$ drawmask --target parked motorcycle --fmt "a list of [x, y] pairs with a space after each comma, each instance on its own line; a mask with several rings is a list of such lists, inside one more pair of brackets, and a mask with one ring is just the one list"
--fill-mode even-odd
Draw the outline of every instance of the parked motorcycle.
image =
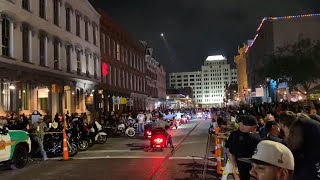
[[[44, 147], [44, 149], [49, 156], [53, 156], [56, 157], [62, 155], [63, 151], [63, 137], [62, 133], [54, 133], [50, 134], [45, 134], [43, 143]], [[69, 135], [67, 137], [67, 143], [69, 155], [71, 157], [75, 156], [78, 152], [78, 147], [76, 141], [76, 139], [71, 137], [71, 136], [70, 132]], [[40, 153], [40, 149], [37, 142], [35, 142], [34, 137], [35, 136], [31, 135], [30, 134], [32, 143], [31, 154], [32, 155], [36, 156], [37, 155]]]
[[99, 144], [105, 144], [107, 141], [107, 137], [108, 137], [107, 133], [103, 130], [102, 126], [96, 121], [94, 121], [93, 126], [90, 127], [88, 132], [87, 133], [87, 137], [91, 144], [95, 142]]
[[71, 138], [74, 138], [77, 144], [79, 150], [82, 151], [86, 151], [88, 149], [89, 145], [89, 143], [87, 139], [83, 138], [81, 138], [81, 132], [79, 128], [78, 127], [74, 127], [70, 129], [66, 132], [70, 133]]

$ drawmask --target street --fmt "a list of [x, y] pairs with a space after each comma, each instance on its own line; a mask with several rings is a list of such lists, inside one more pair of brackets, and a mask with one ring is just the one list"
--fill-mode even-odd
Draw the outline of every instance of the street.
[[67, 179], [111, 179], [177, 179], [216, 179], [214, 176], [215, 170], [213, 170], [213, 161], [210, 160], [211, 152], [214, 148], [213, 144], [208, 143], [208, 132], [209, 122], [201, 120], [194, 120], [186, 124], [181, 126], [176, 130], [168, 131], [172, 135], [175, 148], [172, 152], [170, 148], [166, 148], [161, 152], [147, 152], [149, 141], [141, 137], [131, 138], [123, 137], [109, 138], [107, 143], [103, 145], [96, 145], [84, 152], [80, 152], [76, 157], [68, 161], [60, 161], [61, 158], [54, 158], [45, 162], [36, 159], [29, 162], [27, 166], [23, 169], [14, 171], [10, 170], [0, 170], [0, 179], [24, 180], [51, 179], [58, 179], [62, 180]]

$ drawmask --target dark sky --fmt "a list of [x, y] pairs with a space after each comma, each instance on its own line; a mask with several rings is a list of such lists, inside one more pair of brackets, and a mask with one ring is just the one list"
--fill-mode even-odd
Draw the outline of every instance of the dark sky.
[[[303, 14], [311, 12], [319, 12], [320, 6], [319, 0], [93, 0], [95, 6], [102, 8], [111, 16], [130, 34], [137, 40], [145, 40], [155, 49], [157, 60], [166, 67], [167, 72], [175, 72], [199, 70], [204, 61], [208, 55], [221, 54], [226, 56], [229, 61], [233, 61], [233, 57], [237, 54], [237, 47], [249, 39], [253, 38], [255, 32], [263, 17], [268, 16], [279, 16]], [[166, 34], [167, 46], [160, 36], [161, 32]]]

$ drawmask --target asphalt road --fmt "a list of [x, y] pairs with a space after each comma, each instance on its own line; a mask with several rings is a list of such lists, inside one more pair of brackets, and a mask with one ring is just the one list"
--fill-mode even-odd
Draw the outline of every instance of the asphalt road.
[[173, 136], [173, 140], [175, 148], [173, 151], [168, 147], [161, 152], [148, 152], [147, 149], [150, 142], [142, 137], [131, 138], [123, 137], [110, 138], [106, 144], [102, 145], [95, 145], [85, 152], [81, 152], [71, 160], [67, 161], [60, 161], [60, 158], [55, 158], [48, 161], [35, 160], [30, 162], [24, 169], [12, 171], [10, 170], [0, 170], [0, 179], [9, 180], [61, 180], [76, 180], [80, 179], [101, 180], [139, 180], [150, 179], [161, 180], [200, 179], [217, 179], [215, 176], [214, 163], [211, 159], [213, 147], [207, 131], [209, 126], [209, 122], [201, 120], [194, 120], [189, 123], [169, 132]]

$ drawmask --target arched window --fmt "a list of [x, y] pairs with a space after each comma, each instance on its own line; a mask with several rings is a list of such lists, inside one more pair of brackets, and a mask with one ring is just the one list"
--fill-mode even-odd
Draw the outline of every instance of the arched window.
[[76, 52], [77, 68], [77, 74], [80, 75], [82, 74], [81, 59], [81, 52], [82, 51], [78, 50]]
[[39, 44], [40, 48], [39, 46], [40, 54], [40, 65], [42, 66], [46, 66], [46, 35], [44, 33], [40, 33], [39, 36]]
[[60, 68], [60, 44], [59, 40], [55, 39], [57, 40], [54, 40], [54, 69], [59, 70]]
[[22, 8], [29, 11], [30, 9], [30, 4], [29, 0], [22, 0]]
[[30, 62], [30, 49], [28, 48], [32, 48], [30, 46], [30, 42], [29, 33], [30, 29], [28, 25], [27, 24], [23, 24], [22, 27], [22, 40], [23, 56], [23, 61], [26, 62]]
[[10, 56], [10, 46], [9, 48], [10, 42], [10, 21], [8, 19], [4, 18], [2, 21], [2, 55], [6, 56]]

